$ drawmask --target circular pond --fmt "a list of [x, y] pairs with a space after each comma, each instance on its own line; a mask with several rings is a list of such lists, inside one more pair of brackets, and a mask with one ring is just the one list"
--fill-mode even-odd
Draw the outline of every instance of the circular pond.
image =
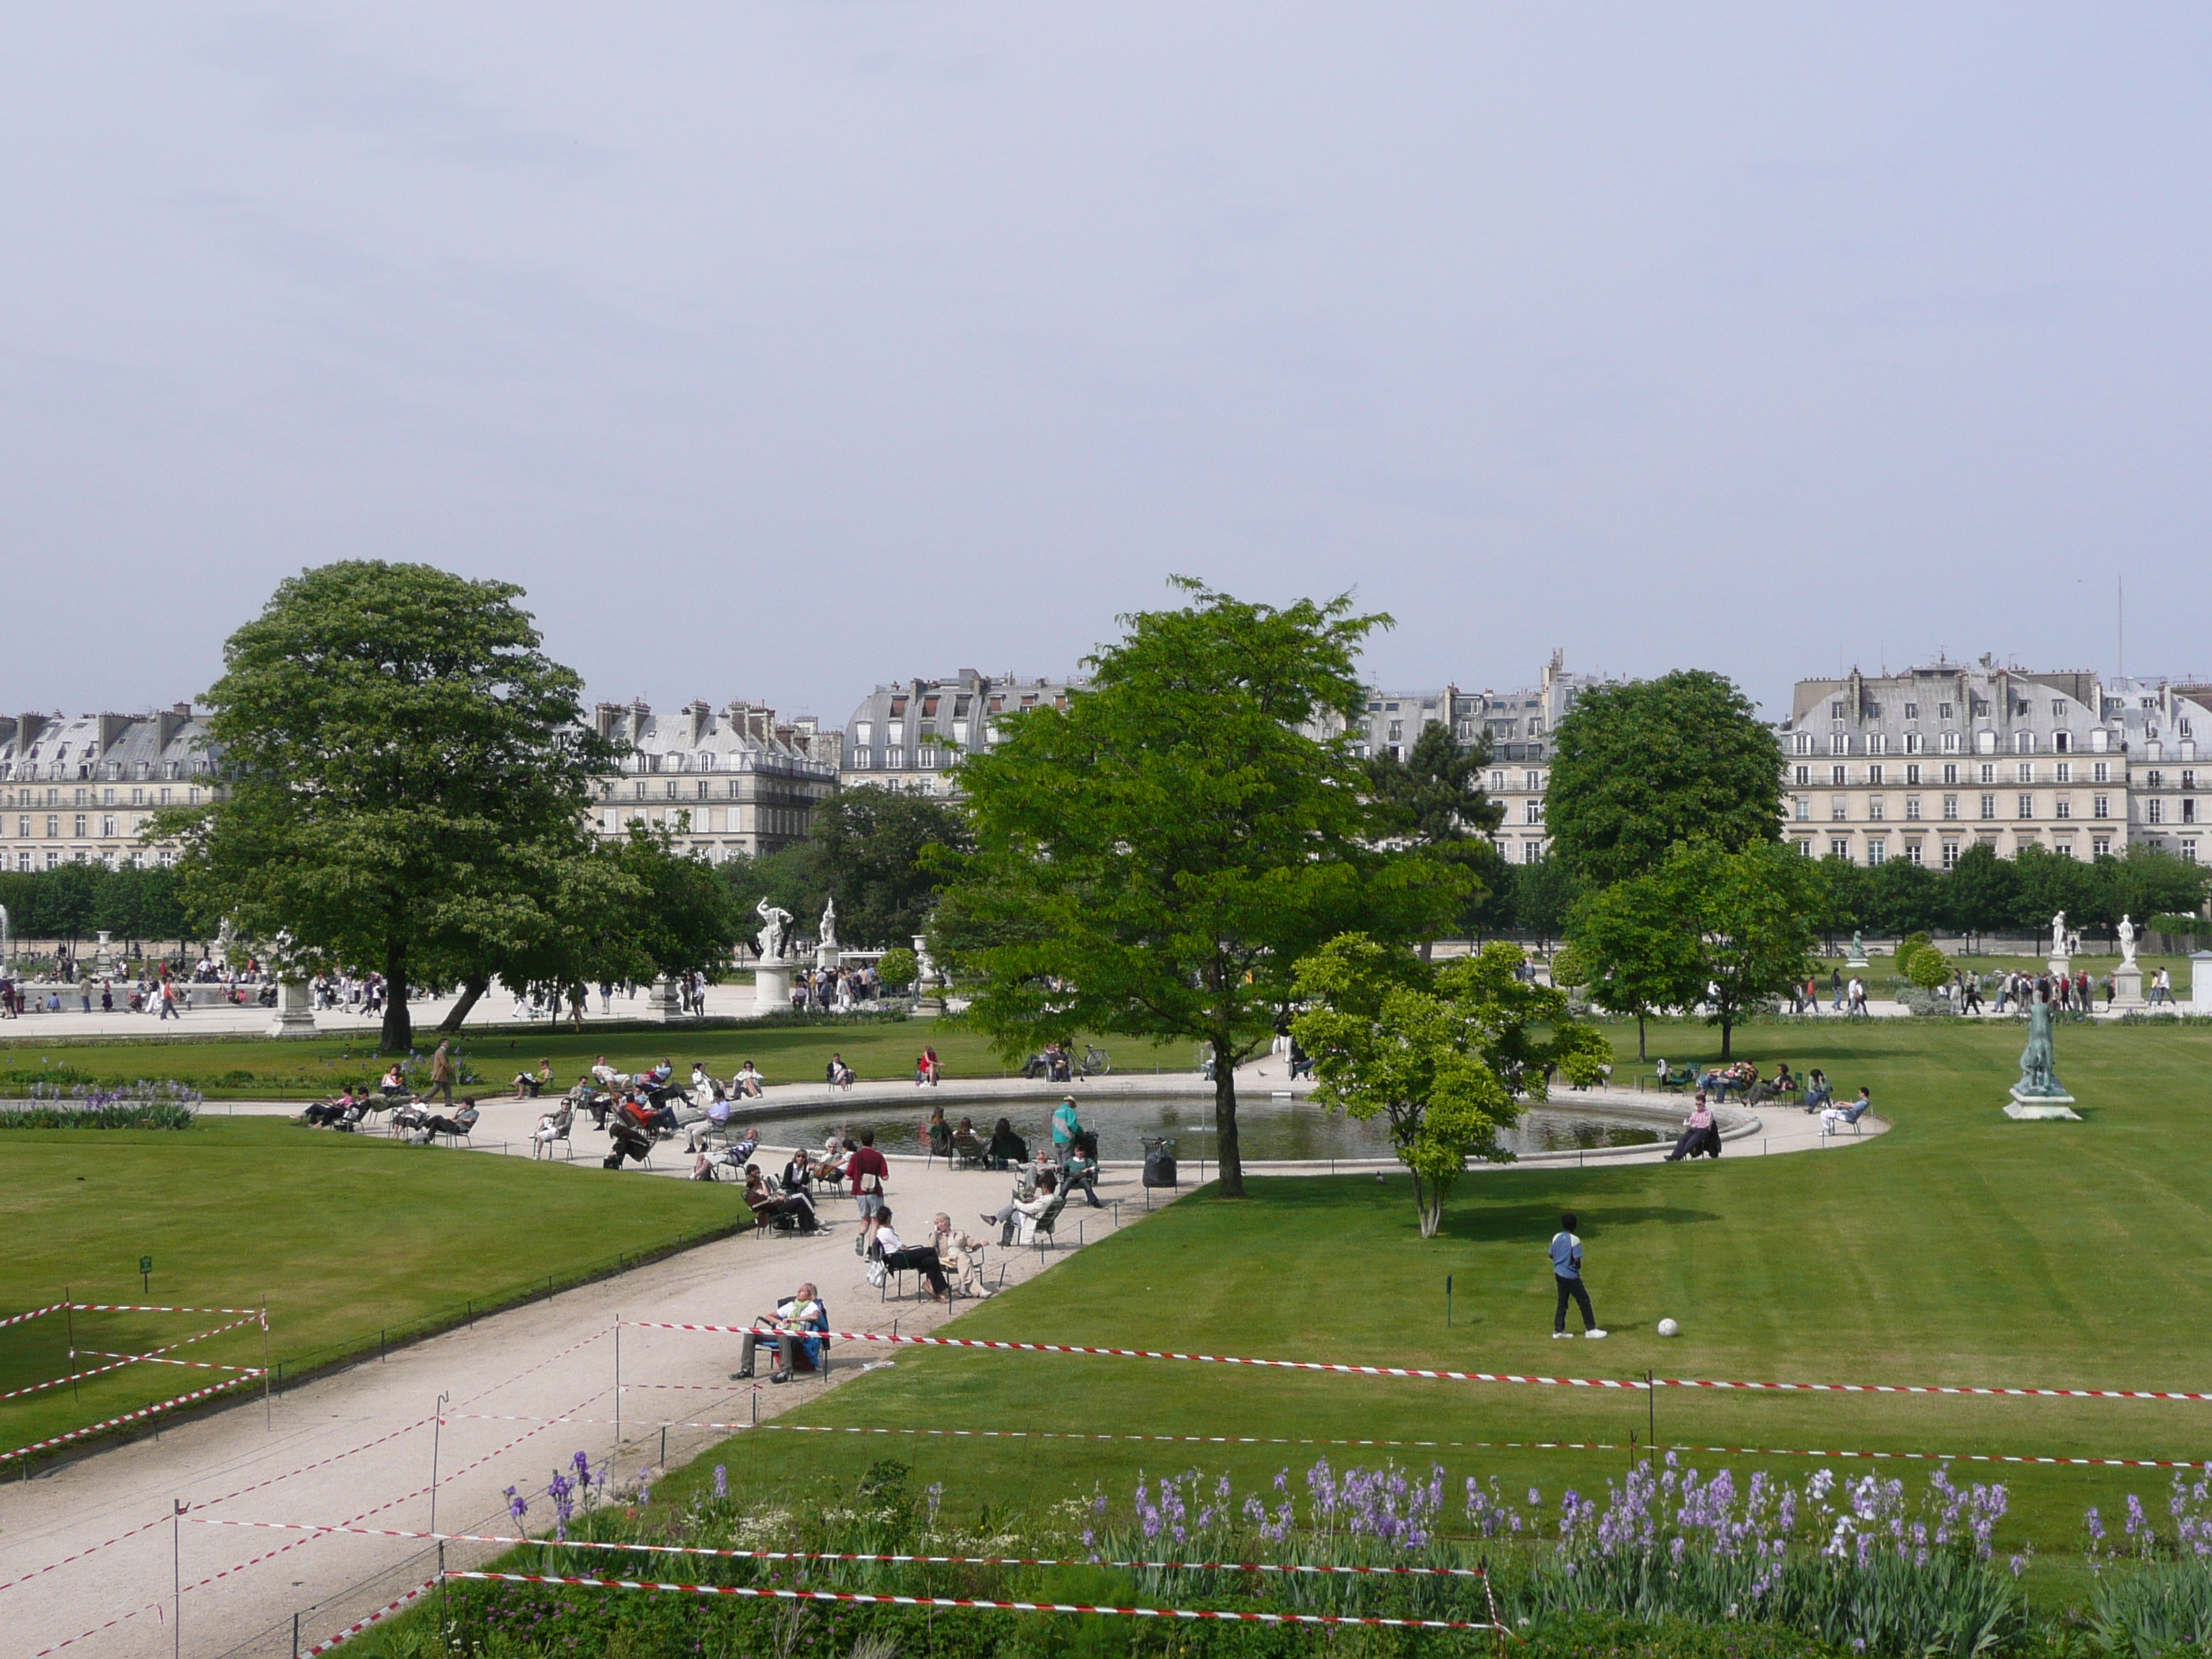
[[[1048, 1121], [1055, 1100], [963, 1100], [949, 1088], [939, 1097], [919, 1097], [914, 1104], [870, 1103], [804, 1109], [751, 1120], [768, 1146], [820, 1145], [832, 1130], [854, 1137], [872, 1129], [880, 1149], [895, 1153], [921, 1151], [928, 1109], [942, 1101], [948, 1121], [957, 1126], [964, 1115], [987, 1139], [999, 1116], [1005, 1115], [1032, 1147], [1049, 1140]], [[1381, 1121], [1355, 1122], [1301, 1099], [1240, 1095], [1237, 1112], [1242, 1155], [1253, 1161], [1390, 1158], [1393, 1152]], [[1210, 1096], [1092, 1096], [1079, 1105], [1083, 1124], [1099, 1135], [1101, 1156], [1112, 1161], [1139, 1158], [1144, 1139], [1174, 1139], [1179, 1158], [1213, 1158], [1216, 1138]], [[1663, 1127], [1629, 1112], [1608, 1111], [1601, 1106], [1556, 1100], [1532, 1109], [1501, 1140], [1517, 1154], [1652, 1144], [1666, 1134]]]

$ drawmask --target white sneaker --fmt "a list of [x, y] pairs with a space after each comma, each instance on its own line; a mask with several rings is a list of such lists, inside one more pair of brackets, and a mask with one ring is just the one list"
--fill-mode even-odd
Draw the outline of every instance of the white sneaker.
[[1607, 1333], [1602, 1328], [1591, 1328], [1584, 1333], [1585, 1337], [1591, 1340], [1601, 1340], [1607, 1336]]
[[1565, 1331], [1555, 1331], [1553, 1334], [1553, 1340], [1571, 1339], [1572, 1334]]

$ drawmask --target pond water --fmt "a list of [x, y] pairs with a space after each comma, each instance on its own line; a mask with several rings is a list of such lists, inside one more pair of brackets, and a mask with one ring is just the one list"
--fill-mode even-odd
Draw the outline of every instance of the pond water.
[[[879, 1148], [892, 1153], [919, 1152], [929, 1108], [942, 1100], [950, 1123], [971, 1116], [978, 1133], [988, 1139], [998, 1117], [1004, 1115], [1033, 1148], [1049, 1142], [1048, 1121], [1056, 1100], [963, 1100], [950, 1089], [902, 1109], [879, 1103], [811, 1109], [752, 1121], [768, 1146], [820, 1145], [833, 1127], [854, 1138], [872, 1128]], [[1239, 1095], [1238, 1116], [1242, 1155], [1252, 1160], [1390, 1158], [1393, 1152], [1380, 1121], [1354, 1122], [1300, 1099]], [[1189, 1161], [1215, 1156], [1211, 1097], [1101, 1096], [1080, 1102], [1081, 1122], [1099, 1135], [1101, 1156], [1115, 1161], [1139, 1158], [1144, 1139], [1164, 1137], [1176, 1141], [1177, 1157]], [[1532, 1109], [1502, 1140], [1510, 1150], [1521, 1153], [1651, 1144], [1670, 1136], [1654, 1124], [1597, 1106], [1557, 1100]]]

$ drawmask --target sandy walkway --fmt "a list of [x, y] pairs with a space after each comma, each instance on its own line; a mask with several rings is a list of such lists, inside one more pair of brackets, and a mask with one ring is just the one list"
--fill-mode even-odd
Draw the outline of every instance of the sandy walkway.
[[[427, 1528], [430, 1520], [434, 1401], [447, 1395], [447, 1419], [436, 1435], [438, 1519], [448, 1529], [504, 1518], [505, 1487], [541, 1492], [553, 1469], [581, 1448], [598, 1460], [615, 1448], [616, 1318], [737, 1323], [811, 1279], [840, 1328], [916, 1330], [941, 1322], [945, 1311], [923, 1300], [882, 1301], [854, 1253], [851, 1203], [829, 1200], [827, 1237], [743, 1237], [493, 1317], [290, 1392], [270, 1410], [235, 1408], [0, 1488], [0, 1645], [8, 1654], [168, 1655], [173, 1540], [181, 1559], [183, 1653], [290, 1653], [292, 1614], [304, 1608], [301, 1643], [318, 1642], [428, 1576], [419, 1544], [169, 1522], [171, 1499], [185, 1499], [204, 1517]], [[626, 1328], [620, 1331], [623, 1437], [616, 1468], [625, 1480], [662, 1460], [660, 1423], [742, 1423], [755, 1409], [787, 1409], [819, 1392], [813, 1382], [774, 1389], [726, 1381], [737, 1364], [735, 1337]], [[978, 1212], [1004, 1201], [1009, 1178], [900, 1160], [890, 1185], [902, 1229], [918, 1235], [939, 1207], [981, 1234]], [[1019, 1283], [1114, 1229], [1115, 1212], [1077, 1206], [1061, 1222], [1064, 1248], [1050, 1255], [990, 1249], [989, 1280]], [[678, 1463], [722, 1436], [715, 1428], [673, 1427], [665, 1456]], [[1146, 1213], [1132, 1173], [1101, 1182], [1127, 1224]], [[831, 1383], [885, 1356], [850, 1352], [833, 1358]]]
[[[737, 1323], [811, 1279], [840, 1328], [927, 1330], [946, 1316], [927, 1302], [881, 1300], [854, 1254], [850, 1200], [823, 1202], [833, 1231], [823, 1239], [743, 1237], [511, 1311], [292, 1391], [268, 1412], [245, 1406], [0, 1487], [0, 1621], [9, 1654], [155, 1655], [171, 1652], [172, 1549], [181, 1565], [184, 1653], [290, 1654], [295, 1613], [303, 1650], [428, 1578], [435, 1556], [412, 1541], [171, 1522], [171, 1499], [185, 1500], [202, 1518], [428, 1528], [434, 1437], [439, 1475], [436, 1515], [446, 1528], [506, 1530], [505, 1488], [534, 1493], [580, 1449], [599, 1459], [616, 1449], [616, 1319]], [[735, 1338], [626, 1328], [621, 1331], [621, 1478], [629, 1480], [665, 1456], [678, 1464], [723, 1436], [714, 1427], [805, 1404], [823, 1385], [734, 1384]], [[979, 1233], [978, 1212], [1004, 1201], [1009, 1179], [895, 1156], [890, 1198], [909, 1237], [939, 1208]], [[1767, 1107], [1723, 1117], [1729, 1156], [1779, 1154], [1856, 1143], [1823, 1139], [1818, 1117]], [[989, 1279], [1018, 1283], [1115, 1228], [1115, 1212], [1076, 1207], [1064, 1217], [1059, 1252], [989, 1251]], [[993, 1079], [921, 1096], [905, 1084], [864, 1085], [841, 1099], [864, 1105], [877, 1092], [917, 1103], [916, 1120], [934, 1099], [1049, 1097], [1064, 1090]], [[475, 1141], [478, 1154], [522, 1157], [542, 1103], [489, 1102]], [[1622, 1090], [1561, 1095], [1559, 1101], [1645, 1113], [1662, 1130], [1686, 1109], [1679, 1098]], [[1134, 1166], [1110, 1165], [1100, 1186], [1125, 1225], [1146, 1214]], [[1532, 1156], [1538, 1165], [1652, 1162], [1668, 1150], [1662, 1145]], [[1141, 1077], [1080, 1085], [1079, 1096], [1169, 1087], [1200, 1093], [1201, 1079]], [[761, 1109], [786, 1112], [819, 1103], [820, 1088], [785, 1085]], [[1241, 1075], [1239, 1092], [1282, 1090], [1279, 1063]], [[1344, 1162], [1250, 1165], [1255, 1172], [1316, 1173], [1366, 1166]], [[834, 1362], [830, 1384], [887, 1356], [850, 1352]], [[690, 1162], [665, 1142], [653, 1173], [678, 1179]], [[605, 1139], [580, 1123], [573, 1156], [601, 1157]], [[433, 1434], [434, 1401], [447, 1395], [444, 1424]]]

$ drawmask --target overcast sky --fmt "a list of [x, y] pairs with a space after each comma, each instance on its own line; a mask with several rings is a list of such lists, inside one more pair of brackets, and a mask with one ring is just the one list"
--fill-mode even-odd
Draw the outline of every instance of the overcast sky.
[[840, 724], [875, 682], [959, 669], [1062, 673], [1179, 571], [1270, 601], [1344, 590], [1397, 617], [1368, 667], [1394, 686], [1520, 684], [1558, 645], [1573, 668], [1723, 670], [1780, 716], [1796, 677], [1990, 651], [2041, 667], [2115, 667], [2115, 577], [2125, 574], [2130, 670], [2209, 672], [2208, 33], [2203, 6], [1632, 7], [1308, 4], [381, 4], [373, 7], [15, 6], [0, 38], [0, 502], [10, 621], [4, 708], [137, 708], [205, 690], [226, 635], [298, 568], [343, 556], [420, 560], [523, 583], [553, 650], [605, 697], [757, 699]]

